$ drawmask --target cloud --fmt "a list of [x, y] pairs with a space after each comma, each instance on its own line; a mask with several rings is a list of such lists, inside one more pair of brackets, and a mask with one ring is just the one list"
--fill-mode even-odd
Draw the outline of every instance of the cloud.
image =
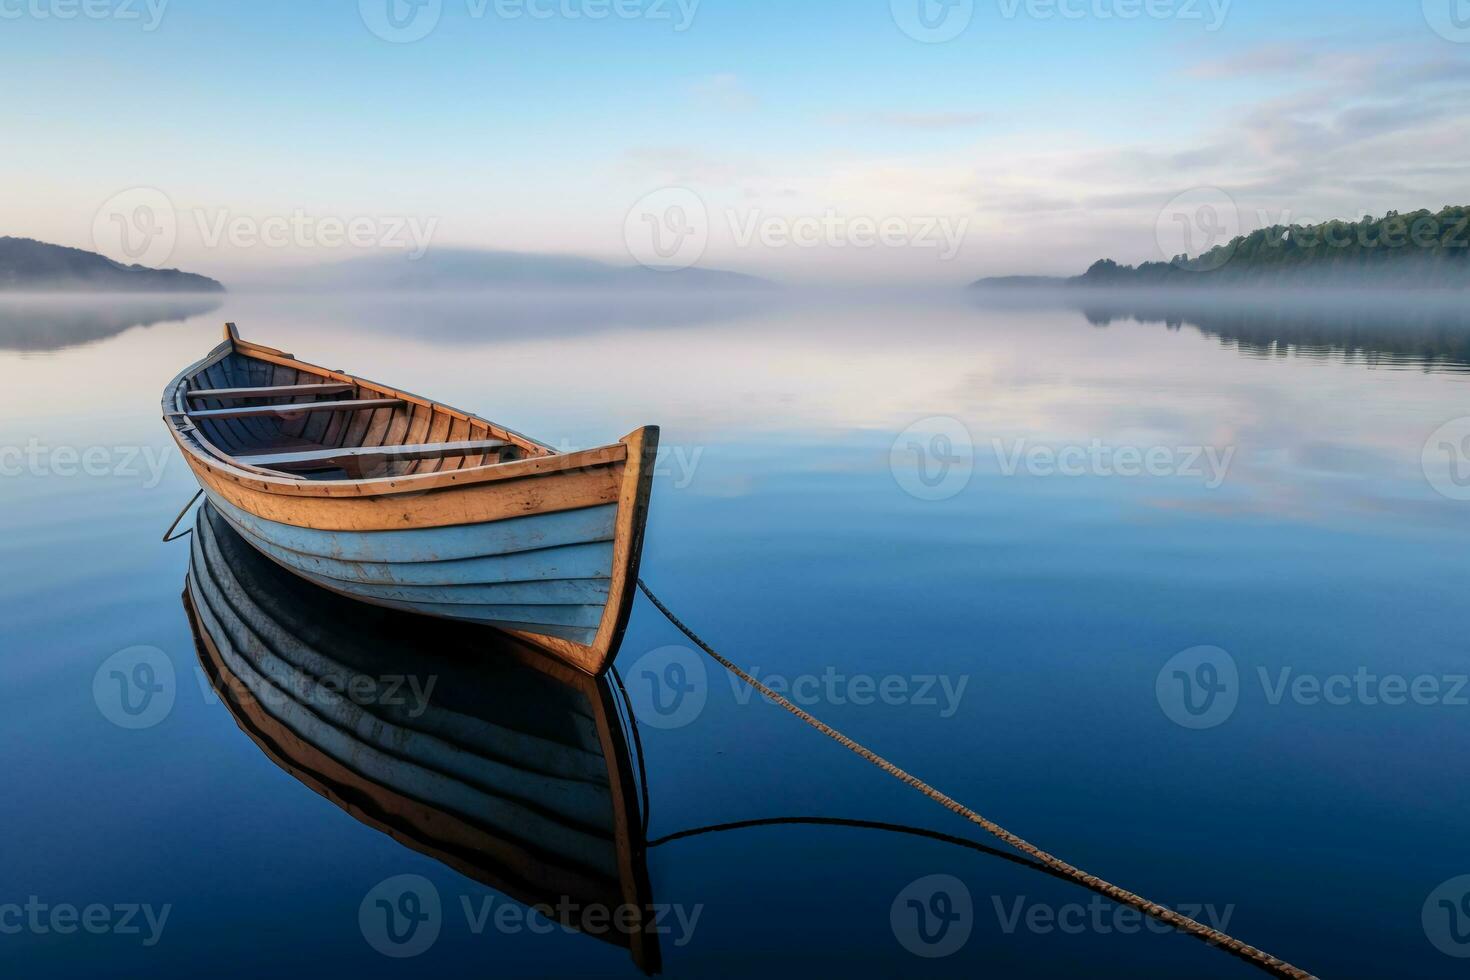
[[[929, 270], [932, 277], [962, 282], [983, 275], [1023, 273], [1076, 274], [1102, 256], [1130, 263], [1164, 258], [1155, 230], [1173, 198], [1197, 188], [1221, 188], [1236, 204], [1243, 233], [1261, 226], [1466, 203], [1470, 160], [1470, 59], [1447, 60], [1437, 46], [1333, 38], [1257, 46], [1205, 62], [1185, 52], [1185, 74], [1173, 73], [1174, 83], [1148, 139], [1120, 140], [1115, 132], [1083, 124], [1067, 130], [1049, 121], [1063, 116], [1006, 117], [1005, 139], [978, 137], [963, 147], [926, 145], [924, 132], [959, 132], [995, 121], [987, 112], [868, 111], [827, 117], [827, 124], [912, 131], [881, 155], [842, 147], [804, 154], [750, 150], [741, 161], [706, 151], [657, 151], [645, 159], [646, 168], [760, 207], [792, 213], [819, 213], [828, 207], [847, 215], [965, 215], [972, 221], [962, 261]], [[1223, 110], [1166, 114], [1172, 98], [1187, 106], [1226, 106]], [[861, 263], [869, 257], [850, 252], [827, 259], [833, 268]], [[732, 80], [711, 89], [737, 91]]]
[[1250, 78], [1266, 73], [1282, 73], [1299, 72], [1316, 63], [1318, 55], [1316, 51], [1301, 43], [1280, 42], [1258, 46], [1226, 57], [1206, 60], [1194, 66], [1189, 72], [1196, 77], [1210, 79]]

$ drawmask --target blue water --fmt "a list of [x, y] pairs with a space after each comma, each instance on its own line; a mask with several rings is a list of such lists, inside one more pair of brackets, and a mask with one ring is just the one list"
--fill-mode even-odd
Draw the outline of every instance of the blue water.
[[[796, 685], [808, 710], [1026, 838], [1096, 874], [1171, 906], [1228, 916], [1227, 931], [1324, 977], [1463, 976], [1461, 892], [1432, 892], [1470, 870], [1464, 827], [1470, 794], [1458, 764], [1470, 751], [1464, 595], [1470, 582], [1470, 509], [1453, 478], [1470, 474], [1470, 430], [1440, 427], [1470, 414], [1464, 326], [1401, 311], [1180, 311], [1165, 318], [1073, 305], [815, 297], [575, 300], [524, 296], [422, 300], [230, 297], [216, 310], [156, 304], [23, 304], [0, 317], [0, 446], [10, 450], [0, 482], [0, 709], [5, 793], [0, 795], [0, 949], [12, 975], [414, 976], [467, 969], [486, 975], [640, 975], [627, 952], [583, 935], [472, 927], [460, 910], [495, 893], [348, 816], [268, 760], [203, 682], [181, 600], [189, 547], [157, 540], [195, 487], [157, 417], [167, 379], [216, 343], [228, 318], [250, 339], [433, 396], [567, 448], [609, 443], [644, 422], [664, 426], [643, 574], [667, 602], [733, 660]], [[667, 976], [787, 975], [1249, 977], [1258, 971], [1193, 939], [1152, 933], [1082, 889], [994, 855], [910, 835], [848, 827], [780, 824], [676, 840], [648, 851], [652, 898], [699, 916], [690, 933], [662, 943]], [[732, 683], [715, 665], [693, 675], [704, 708], [668, 727], [644, 667], [686, 641], [640, 598], [618, 663], [640, 714], [653, 840], [694, 827], [783, 816], [874, 820], [994, 842]], [[380, 956], [359, 927], [358, 906], [378, 883], [405, 873], [428, 878], [445, 902], [440, 938], [414, 959]], [[132, 731], [110, 721], [92, 685], [104, 660], [134, 646], [158, 648], [178, 671], [174, 705], [157, 725]], [[5, 911], [34, 899], [49, 907], [135, 904], [170, 910], [160, 929], [58, 932]], [[902, 892], [937, 874], [965, 941], [945, 957], [905, 925]], [[1038, 447], [1074, 455], [1159, 450], [1161, 473], [1125, 477], [1088, 462], [1076, 476], [1013, 460]], [[93, 475], [70, 472], [63, 447], [97, 450]], [[1393, 705], [1390, 674], [1433, 694]]]

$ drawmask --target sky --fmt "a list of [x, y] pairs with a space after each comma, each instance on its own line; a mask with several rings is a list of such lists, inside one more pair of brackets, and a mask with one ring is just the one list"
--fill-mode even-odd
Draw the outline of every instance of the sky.
[[555, 253], [673, 268], [695, 264], [811, 283], [962, 283], [986, 275], [1081, 273], [1097, 257], [1135, 262], [1200, 251], [1232, 233], [1268, 224], [1470, 203], [1470, 0], [383, 0], [0, 0], [0, 217], [0, 232], [105, 252], [113, 258], [228, 277], [391, 250], [413, 258], [446, 249], [473, 248]]

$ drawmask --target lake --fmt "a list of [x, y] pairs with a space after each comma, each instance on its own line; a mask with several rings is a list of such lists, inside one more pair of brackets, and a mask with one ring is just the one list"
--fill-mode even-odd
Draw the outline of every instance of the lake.
[[[642, 575], [661, 598], [720, 651], [830, 724], [1051, 853], [1324, 976], [1461, 976], [1470, 947], [1470, 785], [1455, 768], [1470, 752], [1465, 596], [1470, 583], [1470, 325], [1455, 308], [1381, 298], [1234, 303], [1149, 297], [837, 295], [774, 292], [731, 296], [230, 297], [0, 302], [0, 596], [6, 846], [0, 853], [0, 945], [14, 975], [240, 976], [639, 975], [650, 965], [621, 943], [524, 914], [535, 883], [492, 887], [470, 867], [363, 818], [382, 797], [327, 796], [297, 769], [323, 745], [266, 751], [211, 681], [181, 596], [197, 535], [166, 545], [159, 538], [197, 487], [158, 419], [162, 387], [237, 321], [244, 337], [445, 401], [567, 449], [603, 445], [648, 422], [664, 427]], [[1087, 891], [1001, 854], [945, 839], [1000, 845], [732, 681], [640, 597], [617, 665], [639, 724], [637, 745], [617, 737], [649, 800], [638, 893], [667, 912], [657, 954], [667, 976], [787, 975], [1249, 977], [1261, 973], [1215, 948], [1151, 928]], [[444, 649], [416, 649], [411, 623], [369, 628], [304, 584], [274, 583], [251, 601], [357, 631], [378, 665], [410, 672]], [[408, 876], [438, 902], [431, 943], [399, 956], [366, 926], [384, 886]], [[462, 631], [442, 695], [487, 726], [542, 702], [465, 695], [497, 688]], [[113, 677], [151, 683], [161, 706], [139, 715]], [[530, 855], [555, 849], [519, 823]]]

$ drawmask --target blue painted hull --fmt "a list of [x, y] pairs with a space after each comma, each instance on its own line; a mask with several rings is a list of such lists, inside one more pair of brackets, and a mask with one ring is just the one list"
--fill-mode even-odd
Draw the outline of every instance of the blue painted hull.
[[274, 522], [243, 511], [211, 491], [208, 505], [258, 551], [300, 576], [329, 590], [384, 607], [591, 644], [603, 619], [613, 574], [616, 504], [467, 525], [360, 533], [320, 531]]

